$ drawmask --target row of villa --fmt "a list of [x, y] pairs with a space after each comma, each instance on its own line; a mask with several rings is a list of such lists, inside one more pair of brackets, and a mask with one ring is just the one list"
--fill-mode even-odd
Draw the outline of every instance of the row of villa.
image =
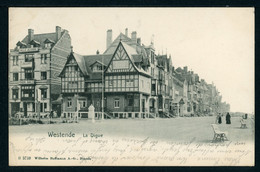
[[57, 112], [57, 116], [68, 117], [76, 116], [84, 118], [91, 118], [88, 115], [88, 108], [91, 104], [95, 107], [95, 112], [105, 112], [105, 118], [150, 118], [163, 117], [167, 118], [195, 114], [210, 114], [229, 111], [230, 105], [221, 101], [221, 96], [214, 84], [209, 84], [204, 80], [199, 78], [199, 75], [189, 70], [187, 66], [180, 68], [175, 68], [172, 64], [171, 56], [156, 54], [153, 41], [148, 45], [142, 44], [135, 31], [131, 33], [131, 37], [128, 36], [128, 29], [126, 29], [124, 34], [120, 33], [113, 41], [112, 36], [112, 30], [107, 31], [106, 43], [107, 47], [103, 54], [100, 54], [98, 50], [95, 55], [81, 55], [74, 52], [71, 45], [71, 39], [68, 31], [57, 26], [55, 33], [39, 34], [35, 34], [32, 29], [28, 29], [28, 34], [23, 40], [18, 42], [16, 47], [10, 51], [9, 58], [9, 115], [14, 116], [19, 113], [25, 116], [30, 116], [39, 115], [43, 116], [53, 111]]

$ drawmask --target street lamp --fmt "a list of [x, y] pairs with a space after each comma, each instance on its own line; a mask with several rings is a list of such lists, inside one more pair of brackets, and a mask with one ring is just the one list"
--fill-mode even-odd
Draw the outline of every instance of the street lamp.
[[104, 120], [104, 66], [103, 59], [104, 61], [103, 56], [102, 54], [102, 95], [101, 106], [102, 110], [101, 108], [102, 112], [102, 120]]

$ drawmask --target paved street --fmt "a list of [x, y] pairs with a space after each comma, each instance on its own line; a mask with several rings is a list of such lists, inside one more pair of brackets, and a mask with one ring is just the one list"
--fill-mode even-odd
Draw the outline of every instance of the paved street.
[[[84, 133], [97, 133], [102, 134], [106, 137], [120, 137], [128, 137], [133, 136], [142, 138], [147, 137], [151, 139], [169, 140], [178, 141], [191, 141], [194, 137], [196, 142], [210, 142], [213, 137], [213, 130], [210, 124], [215, 123], [215, 117], [179, 117], [181, 118], [165, 119], [118, 119], [99, 121], [92, 123], [91, 120], [83, 119], [78, 123], [70, 123], [48, 124], [35, 124], [19, 126], [9, 126], [10, 137], [14, 136], [17, 134], [29, 133], [38, 134], [46, 134], [50, 131], [59, 132], [70, 132], [70, 131], [81, 134]], [[225, 119], [223, 118], [223, 123], [219, 125], [220, 130], [227, 131], [228, 133], [228, 139], [231, 141], [253, 141], [254, 137], [254, 122], [251, 118], [247, 119], [247, 129], [240, 129], [240, 118], [236, 117], [231, 118], [232, 125], [225, 125]]]

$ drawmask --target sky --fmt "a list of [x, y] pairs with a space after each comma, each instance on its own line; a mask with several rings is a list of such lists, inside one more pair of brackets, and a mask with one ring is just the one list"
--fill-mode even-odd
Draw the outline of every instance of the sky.
[[239, 112], [254, 113], [254, 8], [229, 8], [224, 8], [9, 8], [9, 49], [13, 49], [18, 41], [21, 41], [28, 33], [29, 28], [34, 29], [35, 34], [55, 32], [55, 27], [60, 26], [64, 29], [68, 30], [71, 37], [74, 52], [84, 55], [95, 54], [98, 49], [102, 54], [106, 48], [106, 31], [111, 28], [114, 40], [120, 32], [124, 33], [126, 28], [128, 28], [128, 35], [131, 36], [131, 31], [136, 31], [143, 44], [149, 45], [153, 38], [156, 53], [171, 55], [174, 68], [188, 66], [188, 69], [193, 71], [199, 75], [201, 79], [205, 79], [207, 83], [214, 83], [222, 96], [222, 100], [230, 104], [232, 112]]

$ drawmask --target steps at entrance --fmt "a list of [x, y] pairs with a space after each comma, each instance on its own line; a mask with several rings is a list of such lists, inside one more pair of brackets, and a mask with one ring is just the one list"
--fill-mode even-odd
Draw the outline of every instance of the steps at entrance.
[[172, 118], [176, 117], [172, 114], [168, 113], [168, 115]]
[[163, 113], [163, 115], [169, 118], [171, 118], [167, 113]]
[[149, 118], [156, 118], [155, 114], [151, 113], [149, 113]]
[[114, 117], [105, 112], [104, 111], [104, 115], [110, 118], [111, 119], [115, 118]]

